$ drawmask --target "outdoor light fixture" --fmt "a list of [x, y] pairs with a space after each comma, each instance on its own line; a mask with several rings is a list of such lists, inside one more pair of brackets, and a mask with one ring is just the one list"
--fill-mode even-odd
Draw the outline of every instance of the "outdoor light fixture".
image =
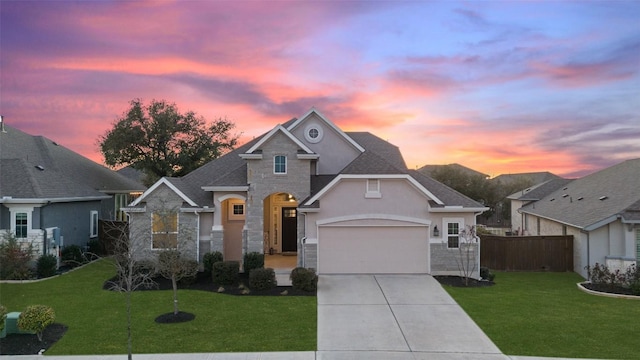
[[438, 237], [440, 234], [439, 230], [436, 224], [433, 229], [433, 233], [434, 237]]

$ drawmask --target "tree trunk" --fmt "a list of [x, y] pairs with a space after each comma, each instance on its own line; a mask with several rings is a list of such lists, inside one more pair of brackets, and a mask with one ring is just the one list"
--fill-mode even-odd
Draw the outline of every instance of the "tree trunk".
[[131, 291], [126, 292], [126, 301], [127, 323], [127, 338], [128, 360], [132, 360], [132, 340], [131, 317]]
[[178, 308], [177, 289], [177, 282], [175, 274], [173, 275], [172, 276], [173, 295], [174, 311], [174, 315], [177, 315], [178, 313]]

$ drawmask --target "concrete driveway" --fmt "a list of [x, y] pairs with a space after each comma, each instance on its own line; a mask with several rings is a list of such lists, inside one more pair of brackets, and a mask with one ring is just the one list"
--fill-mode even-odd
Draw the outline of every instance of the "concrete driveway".
[[318, 306], [318, 359], [357, 359], [365, 355], [369, 359], [470, 359], [501, 360], [508, 359], [492, 342], [440, 285], [434, 278], [428, 275], [320, 275], [317, 296]]

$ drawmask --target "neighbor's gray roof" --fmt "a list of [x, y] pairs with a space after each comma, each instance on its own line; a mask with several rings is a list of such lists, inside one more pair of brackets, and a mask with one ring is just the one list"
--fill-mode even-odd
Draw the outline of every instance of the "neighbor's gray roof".
[[591, 230], [612, 221], [619, 216], [627, 220], [632, 220], [638, 217], [637, 212], [640, 207], [640, 158], [638, 159], [628, 160], [582, 178], [572, 181], [537, 201], [522, 208], [522, 212], [531, 214], [587, 230]]
[[15, 199], [37, 199], [41, 200], [67, 198], [89, 198], [102, 197], [106, 194], [131, 192], [144, 190], [144, 186], [82, 156], [42, 136], [35, 136], [31, 135], [5, 124], [5, 132], [0, 132], [0, 197], [11, 197]]
[[539, 200], [545, 196], [558, 189], [564, 186], [574, 180], [572, 179], [557, 178], [541, 183], [520, 191], [518, 191], [506, 197], [509, 199], [524, 201], [534, 201]]
[[[416, 170], [409, 170], [408, 173], [417, 181], [439, 199], [443, 202], [445, 206], [459, 206], [475, 208], [479, 208], [484, 207], [484, 205], [466, 196], [438, 181]], [[433, 207], [439, 207], [434, 202]]]

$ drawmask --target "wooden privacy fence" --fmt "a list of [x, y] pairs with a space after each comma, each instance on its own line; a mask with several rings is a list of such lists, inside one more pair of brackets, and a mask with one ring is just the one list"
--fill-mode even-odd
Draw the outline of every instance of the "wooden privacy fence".
[[480, 262], [482, 266], [501, 271], [551, 271], [558, 272], [573, 271], [573, 236], [512, 236], [480, 235], [481, 241]]

